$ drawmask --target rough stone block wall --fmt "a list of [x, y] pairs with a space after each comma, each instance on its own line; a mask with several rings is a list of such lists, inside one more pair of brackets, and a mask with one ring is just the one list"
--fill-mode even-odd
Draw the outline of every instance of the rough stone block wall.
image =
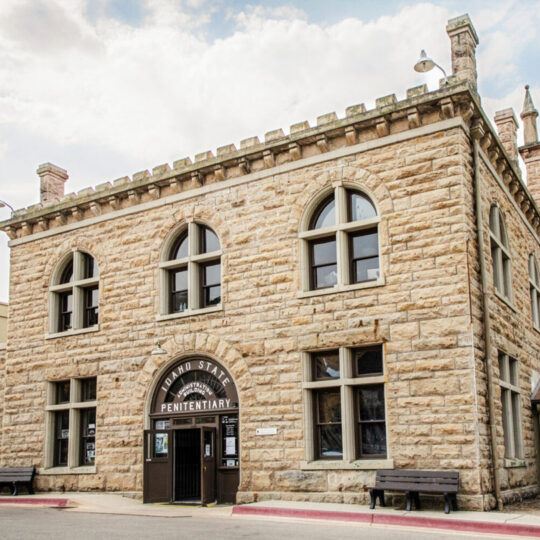
[[[535, 494], [538, 490], [535, 457], [536, 453], [530, 397], [532, 392], [531, 383], [533, 371], [540, 372], [540, 343], [538, 333], [533, 326], [529, 285], [529, 257], [532, 252], [540, 261], [540, 246], [537, 238], [526, 225], [515, 206], [514, 200], [496, 179], [493, 172], [481, 157], [480, 162], [480, 176], [484, 225], [483, 231], [486, 256], [486, 268], [488, 276], [489, 306], [492, 330], [492, 345], [491, 354], [494, 372], [494, 399], [496, 407], [497, 453], [503, 498], [507, 502]], [[483, 492], [492, 491], [491, 448], [489, 421], [489, 407], [487, 397], [487, 380], [484, 347], [484, 330], [475, 218], [473, 212], [473, 197], [472, 184], [469, 190], [469, 207], [467, 211], [470, 235], [473, 240], [470, 245], [471, 276], [474, 324], [474, 350], [476, 366], [475, 384], [477, 389], [477, 398], [480, 442], [479, 446]], [[502, 420], [502, 403], [499, 383], [498, 350], [519, 360], [519, 380], [521, 392], [521, 412], [525, 465], [516, 467], [503, 467], [505, 450]], [[506, 227], [511, 255], [511, 268], [513, 301], [509, 304], [494, 292], [493, 264], [490, 248], [489, 215], [492, 203], [499, 205]], [[486, 499], [486, 507], [493, 507], [496, 501], [489, 495]]]
[[[143, 465], [142, 439], [147, 391], [159, 368], [178, 354], [195, 352], [211, 354], [232, 373], [240, 393], [241, 461], [240, 501], [274, 497], [337, 502], [364, 502], [375, 475], [374, 470], [300, 470], [305, 456], [302, 392], [301, 351], [384, 342], [387, 379], [386, 389], [389, 457], [398, 468], [457, 469], [461, 473], [460, 502], [471, 508], [481, 508], [479, 470], [483, 454], [478, 445], [478, 411], [474, 391], [479, 369], [473, 358], [467, 268], [471, 172], [469, 142], [462, 128], [457, 128], [411, 139], [198, 196], [16, 246], [12, 251], [10, 334], [6, 378], [6, 405], [3, 422], [2, 463], [44, 466], [46, 381], [86, 376], [98, 376], [96, 456], [97, 475], [38, 475], [39, 489], [142, 491]], [[323, 189], [342, 180], [369, 190], [380, 209], [381, 268], [386, 282], [382, 286], [310, 297], [300, 296], [299, 222], [309, 201]], [[218, 232], [222, 246], [222, 311], [159, 322], [159, 255], [164, 239], [174, 226], [188, 219], [202, 220]], [[100, 275], [100, 331], [45, 340], [48, 327], [49, 283], [54, 266], [66, 252], [75, 248], [89, 251], [98, 262]], [[257, 439], [255, 429], [268, 424], [278, 428], [277, 435]], [[149, 356], [158, 340], [169, 353], [167, 357]]]

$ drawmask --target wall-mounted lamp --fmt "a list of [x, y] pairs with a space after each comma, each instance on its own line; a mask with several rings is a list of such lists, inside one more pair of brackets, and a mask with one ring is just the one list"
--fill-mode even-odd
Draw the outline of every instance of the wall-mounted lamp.
[[0, 208], [5, 207], [6, 207], [10, 209], [12, 213], [15, 211], [13, 207], [9, 204], [6, 202], [2, 200], [0, 200]]
[[158, 342], [156, 347], [151, 353], [151, 355], [160, 355], [167, 354], [167, 350], [166, 352], [163, 348], [162, 350], [160, 343]]
[[444, 80], [443, 84], [448, 84], [447, 74], [446, 74], [445, 70], [430, 58], [428, 58], [426, 53], [424, 49], [421, 52], [420, 58], [414, 66], [414, 70], [418, 72], [423, 73], [429, 71], [435, 67], [439, 68], [442, 72], [444, 76]]

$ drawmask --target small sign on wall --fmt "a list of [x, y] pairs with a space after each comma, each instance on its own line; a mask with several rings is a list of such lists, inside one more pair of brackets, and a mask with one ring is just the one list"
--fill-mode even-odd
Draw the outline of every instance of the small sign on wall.
[[268, 435], [276, 435], [277, 433], [277, 428], [275, 427], [271, 427], [267, 428], [256, 428], [256, 435], [263, 435], [261, 436]]

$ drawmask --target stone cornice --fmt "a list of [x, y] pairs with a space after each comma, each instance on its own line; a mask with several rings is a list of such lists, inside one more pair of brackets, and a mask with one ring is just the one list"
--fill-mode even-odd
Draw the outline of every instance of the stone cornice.
[[405, 100], [397, 101], [394, 94], [376, 99], [376, 109], [366, 111], [364, 104], [347, 107], [345, 118], [338, 118], [334, 112], [317, 117], [317, 126], [310, 127], [308, 122], [293, 123], [287, 136], [282, 129], [267, 132], [263, 143], [256, 136], [241, 141], [239, 150], [234, 144], [219, 147], [215, 155], [210, 151], [197, 154], [193, 163], [189, 157], [175, 161], [172, 168], [167, 164], [154, 167], [151, 174], [148, 170], [133, 174], [132, 178], [125, 177], [65, 196], [58, 204], [45, 206], [39, 204], [14, 212], [11, 219], [0, 223], [0, 230], [5, 231], [12, 240], [103, 215], [161, 199], [167, 199], [172, 195], [266, 170], [307, 157], [329, 153], [335, 149], [385, 137], [458, 116], [468, 125], [473, 117], [481, 117], [484, 127], [483, 147], [500, 176], [507, 179], [507, 186], [513, 183], [517, 190], [509, 190], [515, 198], [518, 192], [521, 205], [525, 202], [527, 216], [531, 215], [532, 223], [536, 230], [540, 223], [538, 208], [522, 182], [519, 170], [513, 165], [481, 107], [475, 91], [465, 82], [457, 82], [455, 78], [450, 78], [450, 84], [428, 93], [425, 85], [409, 89]]

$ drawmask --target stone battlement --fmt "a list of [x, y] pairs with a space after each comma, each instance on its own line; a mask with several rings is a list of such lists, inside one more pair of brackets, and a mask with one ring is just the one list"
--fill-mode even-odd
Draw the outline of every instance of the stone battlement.
[[174, 161], [172, 165], [164, 164], [142, 171], [66, 195], [58, 202], [40, 203], [15, 211], [10, 219], [0, 223], [0, 229], [4, 230], [12, 240], [125, 208], [178, 193], [269, 169], [304, 158], [327, 153], [336, 149], [382, 138], [458, 116], [462, 118], [465, 126], [469, 127], [473, 118], [480, 118], [484, 133], [481, 146], [538, 234], [540, 230], [540, 214], [535, 203], [521, 179], [520, 173], [478, 103], [476, 93], [470, 82], [451, 77], [436, 90], [429, 93], [425, 84], [407, 90], [406, 99], [398, 101], [394, 93], [377, 99], [375, 108], [368, 111], [363, 103], [346, 108], [344, 117], [340, 118], [333, 112], [318, 116], [316, 126], [310, 126], [308, 120], [290, 125], [288, 135], [281, 128], [269, 131], [265, 135], [262, 143], [256, 135], [240, 141], [240, 149], [234, 144], [220, 146], [214, 154], [211, 150]]

